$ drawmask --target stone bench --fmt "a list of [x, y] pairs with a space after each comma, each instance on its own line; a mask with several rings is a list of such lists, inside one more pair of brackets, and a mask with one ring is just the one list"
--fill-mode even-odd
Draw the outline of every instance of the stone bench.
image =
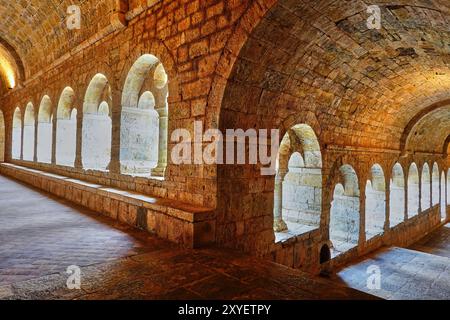
[[79, 205], [127, 224], [147, 231], [160, 237], [189, 248], [196, 248], [208, 245], [215, 241], [215, 213], [212, 209], [194, 206], [174, 200], [158, 198], [100, 185], [25, 167], [7, 163], [0, 163], [0, 173], [28, 184]]

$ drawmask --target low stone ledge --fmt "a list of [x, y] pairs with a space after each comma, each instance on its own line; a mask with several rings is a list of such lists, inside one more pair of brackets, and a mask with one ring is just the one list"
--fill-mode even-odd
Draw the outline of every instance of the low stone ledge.
[[190, 248], [196, 248], [208, 245], [215, 241], [215, 223], [216, 219], [214, 210], [191, 205], [177, 201], [161, 198], [152, 197], [147, 195], [126, 191], [42, 171], [8, 163], [0, 163], [0, 173], [9, 176], [89, 209], [138, 228], [143, 229], [160, 237]]

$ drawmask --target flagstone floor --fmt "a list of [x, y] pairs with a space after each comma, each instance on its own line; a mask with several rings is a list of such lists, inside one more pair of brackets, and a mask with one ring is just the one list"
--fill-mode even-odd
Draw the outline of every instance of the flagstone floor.
[[[429, 235], [409, 248], [388, 248], [377, 251], [365, 257], [360, 261], [342, 269], [333, 279], [337, 283], [357, 289], [384, 299], [401, 300], [417, 300], [450, 300], [450, 224], [447, 224]], [[373, 280], [376, 272], [380, 276], [379, 287]]]
[[[232, 251], [214, 248], [199, 250], [185, 250], [150, 235], [55, 198], [4, 177], [0, 177], [0, 299], [217, 299], [374, 299], [369, 295], [346, 287], [338, 286], [326, 279], [314, 278], [299, 271]], [[67, 282], [74, 279], [66, 272], [71, 265], [81, 268], [80, 289], [68, 290]]]

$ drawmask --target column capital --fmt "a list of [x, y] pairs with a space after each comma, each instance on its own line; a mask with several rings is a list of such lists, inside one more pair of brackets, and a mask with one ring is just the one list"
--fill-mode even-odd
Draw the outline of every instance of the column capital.
[[280, 180], [280, 182], [283, 182], [285, 178], [285, 177], [289, 171], [290, 170], [281, 170], [279, 169], [276, 174], [275, 178], [277, 179], [275, 180]]

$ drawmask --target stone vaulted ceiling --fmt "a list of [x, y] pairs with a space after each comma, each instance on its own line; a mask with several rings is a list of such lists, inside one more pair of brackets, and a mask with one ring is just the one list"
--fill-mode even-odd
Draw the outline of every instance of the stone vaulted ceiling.
[[[413, 118], [431, 105], [450, 98], [450, 1], [446, 0], [366, 0], [278, 0], [249, 34], [235, 64], [222, 106], [222, 126], [261, 126], [278, 126], [288, 118], [306, 114], [316, 120], [320, 127], [319, 140], [324, 144], [400, 149], [402, 133]], [[4, 41], [2, 59], [10, 62], [18, 75], [21, 68], [25, 78], [31, 77], [84, 41], [111, 24], [111, 14], [115, 11], [118, 1], [108, 0], [91, 1], [81, 0], [0, 0], [0, 46]], [[367, 7], [372, 4], [380, 5], [382, 15], [381, 30], [369, 30], [366, 23], [368, 18]], [[72, 4], [81, 6], [81, 30], [69, 30], [66, 25], [67, 9]], [[6, 89], [4, 72], [0, 71], [0, 96]], [[445, 121], [439, 121], [442, 138], [449, 130]], [[231, 111], [239, 111], [232, 116]]]
[[447, 138], [450, 134], [449, 130], [450, 126], [450, 105], [449, 105], [430, 112], [417, 122], [410, 133], [407, 142], [406, 150], [411, 151], [429, 151], [439, 153], [443, 153], [443, 147]]
[[[368, 1], [349, 0], [345, 1], [332, 1], [280, 0], [251, 32], [250, 38], [241, 51], [232, 73], [232, 80], [228, 87], [224, 104], [225, 110], [237, 111], [242, 115], [233, 119], [230, 112], [221, 125], [238, 121], [244, 126], [256, 121], [277, 126], [287, 119], [303, 114], [306, 119], [316, 118], [319, 123], [322, 143], [329, 144], [399, 149], [400, 138], [406, 126], [416, 114], [433, 104], [450, 97], [450, 2], [446, 0]], [[382, 13], [381, 30], [369, 30], [367, 26], [367, 7], [371, 4], [379, 4]], [[440, 116], [435, 115], [430, 123], [440, 127], [439, 139], [450, 132], [449, 122], [436, 121]], [[441, 118], [449, 117], [447, 112]]]
[[[111, 0], [86, 1], [81, 0], [0, 0], [0, 37], [14, 49], [22, 61], [25, 69], [26, 77], [29, 77], [73, 48], [98, 31], [110, 24], [110, 15], [114, 11], [115, 1]], [[81, 30], [69, 30], [66, 25], [66, 20], [68, 15], [67, 10], [70, 5], [78, 5], [81, 10]]]

